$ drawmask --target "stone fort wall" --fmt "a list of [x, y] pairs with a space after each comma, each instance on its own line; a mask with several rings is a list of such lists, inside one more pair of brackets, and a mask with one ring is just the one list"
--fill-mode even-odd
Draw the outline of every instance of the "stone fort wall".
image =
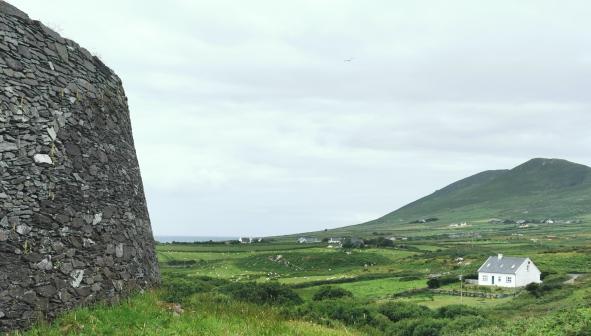
[[98, 300], [115, 301], [132, 291], [149, 287], [159, 282], [159, 271], [154, 249], [154, 242], [133, 140], [127, 101], [120, 78], [97, 58], [73, 41], [68, 40], [9, 4], [0, 0], [0, 332], [26, 327], [38, 319], [50, 319], [63, 310]]

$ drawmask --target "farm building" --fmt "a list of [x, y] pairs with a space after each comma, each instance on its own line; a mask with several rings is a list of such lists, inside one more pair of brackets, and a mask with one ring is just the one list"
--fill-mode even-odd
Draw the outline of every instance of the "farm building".
[[490, 256], [478, 270], [479, 279], [478, 280], [478, 285], [490, 286], [509, 287], [513, 288], [518, 287], [523, 287], [530, 283], [541, 283], [540, 277], [541, 273], [537, 266], [528, 258], [516, 257], [506, 257], [499, 253], [498, 256]]
[[313, 237], [301, 237], [296, 241], [301, 244], [318, 243], [320, 242], [320, 239]]
[[239, 237], [239, 242], [245, 244], [247, 244], [261, 242], [263, 241], [263, 239], [258, 237], [257, 238], [247, 237], [241, 237], [240, 239]]
[[328, 244], [342, 244], [342, 243], [344, 240], [344, 238], [331, 238], [328, 240]]

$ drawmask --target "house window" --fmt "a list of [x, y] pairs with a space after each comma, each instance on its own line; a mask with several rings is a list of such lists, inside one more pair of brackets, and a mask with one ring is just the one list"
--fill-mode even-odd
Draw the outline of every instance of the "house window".
[[507, 277], [506, 279], [506, 283], [512, 283], [512, 277]]
[[488, 281], [488, 276], [486, 275], [482, 275], [482, 281]]
[[501, 283], [502, 281], [502, 280], [501, 276], [498, 276], [498, 282]]

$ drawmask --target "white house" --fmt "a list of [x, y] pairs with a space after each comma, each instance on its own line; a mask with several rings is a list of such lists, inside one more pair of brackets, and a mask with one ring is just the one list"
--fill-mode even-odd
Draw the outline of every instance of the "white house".
[[488, 286], [511, 287], [509, 288], [523, 287], [533, 282], [538, 283], [542, 282], [540, 278], [541, 273], [537, 266], [528, 258], [516, 257], [508, 257], [498, 254], [498, 256], [490, 256], [478, 270], [479, 279], [478, 280], [478, 285]]
[[320, 241], [320, 239], [313, 237], [301, 237], [296, 241], [301, 244], [319, 243]]
[[330, 245], [342, 245], [342, 244], [345, 239], [343, 238], [330, 238], [327, 243]]

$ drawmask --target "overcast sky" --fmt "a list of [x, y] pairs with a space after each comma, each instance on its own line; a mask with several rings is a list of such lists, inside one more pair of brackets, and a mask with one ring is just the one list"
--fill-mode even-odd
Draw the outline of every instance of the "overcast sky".
[[129, 99], [134, 135], [155, 235], [208, 235], [225, 236], [285, 234], [356, 224], [380, 216], [463, 177], [488, 169], [510, 168], [534, 157], [557, 157], [591, 165], [591, 4], [587, 1], [422, 1], [270, 0], [150, 1], [11, 0], [8, 1], [95, 53], [122, 78]]

